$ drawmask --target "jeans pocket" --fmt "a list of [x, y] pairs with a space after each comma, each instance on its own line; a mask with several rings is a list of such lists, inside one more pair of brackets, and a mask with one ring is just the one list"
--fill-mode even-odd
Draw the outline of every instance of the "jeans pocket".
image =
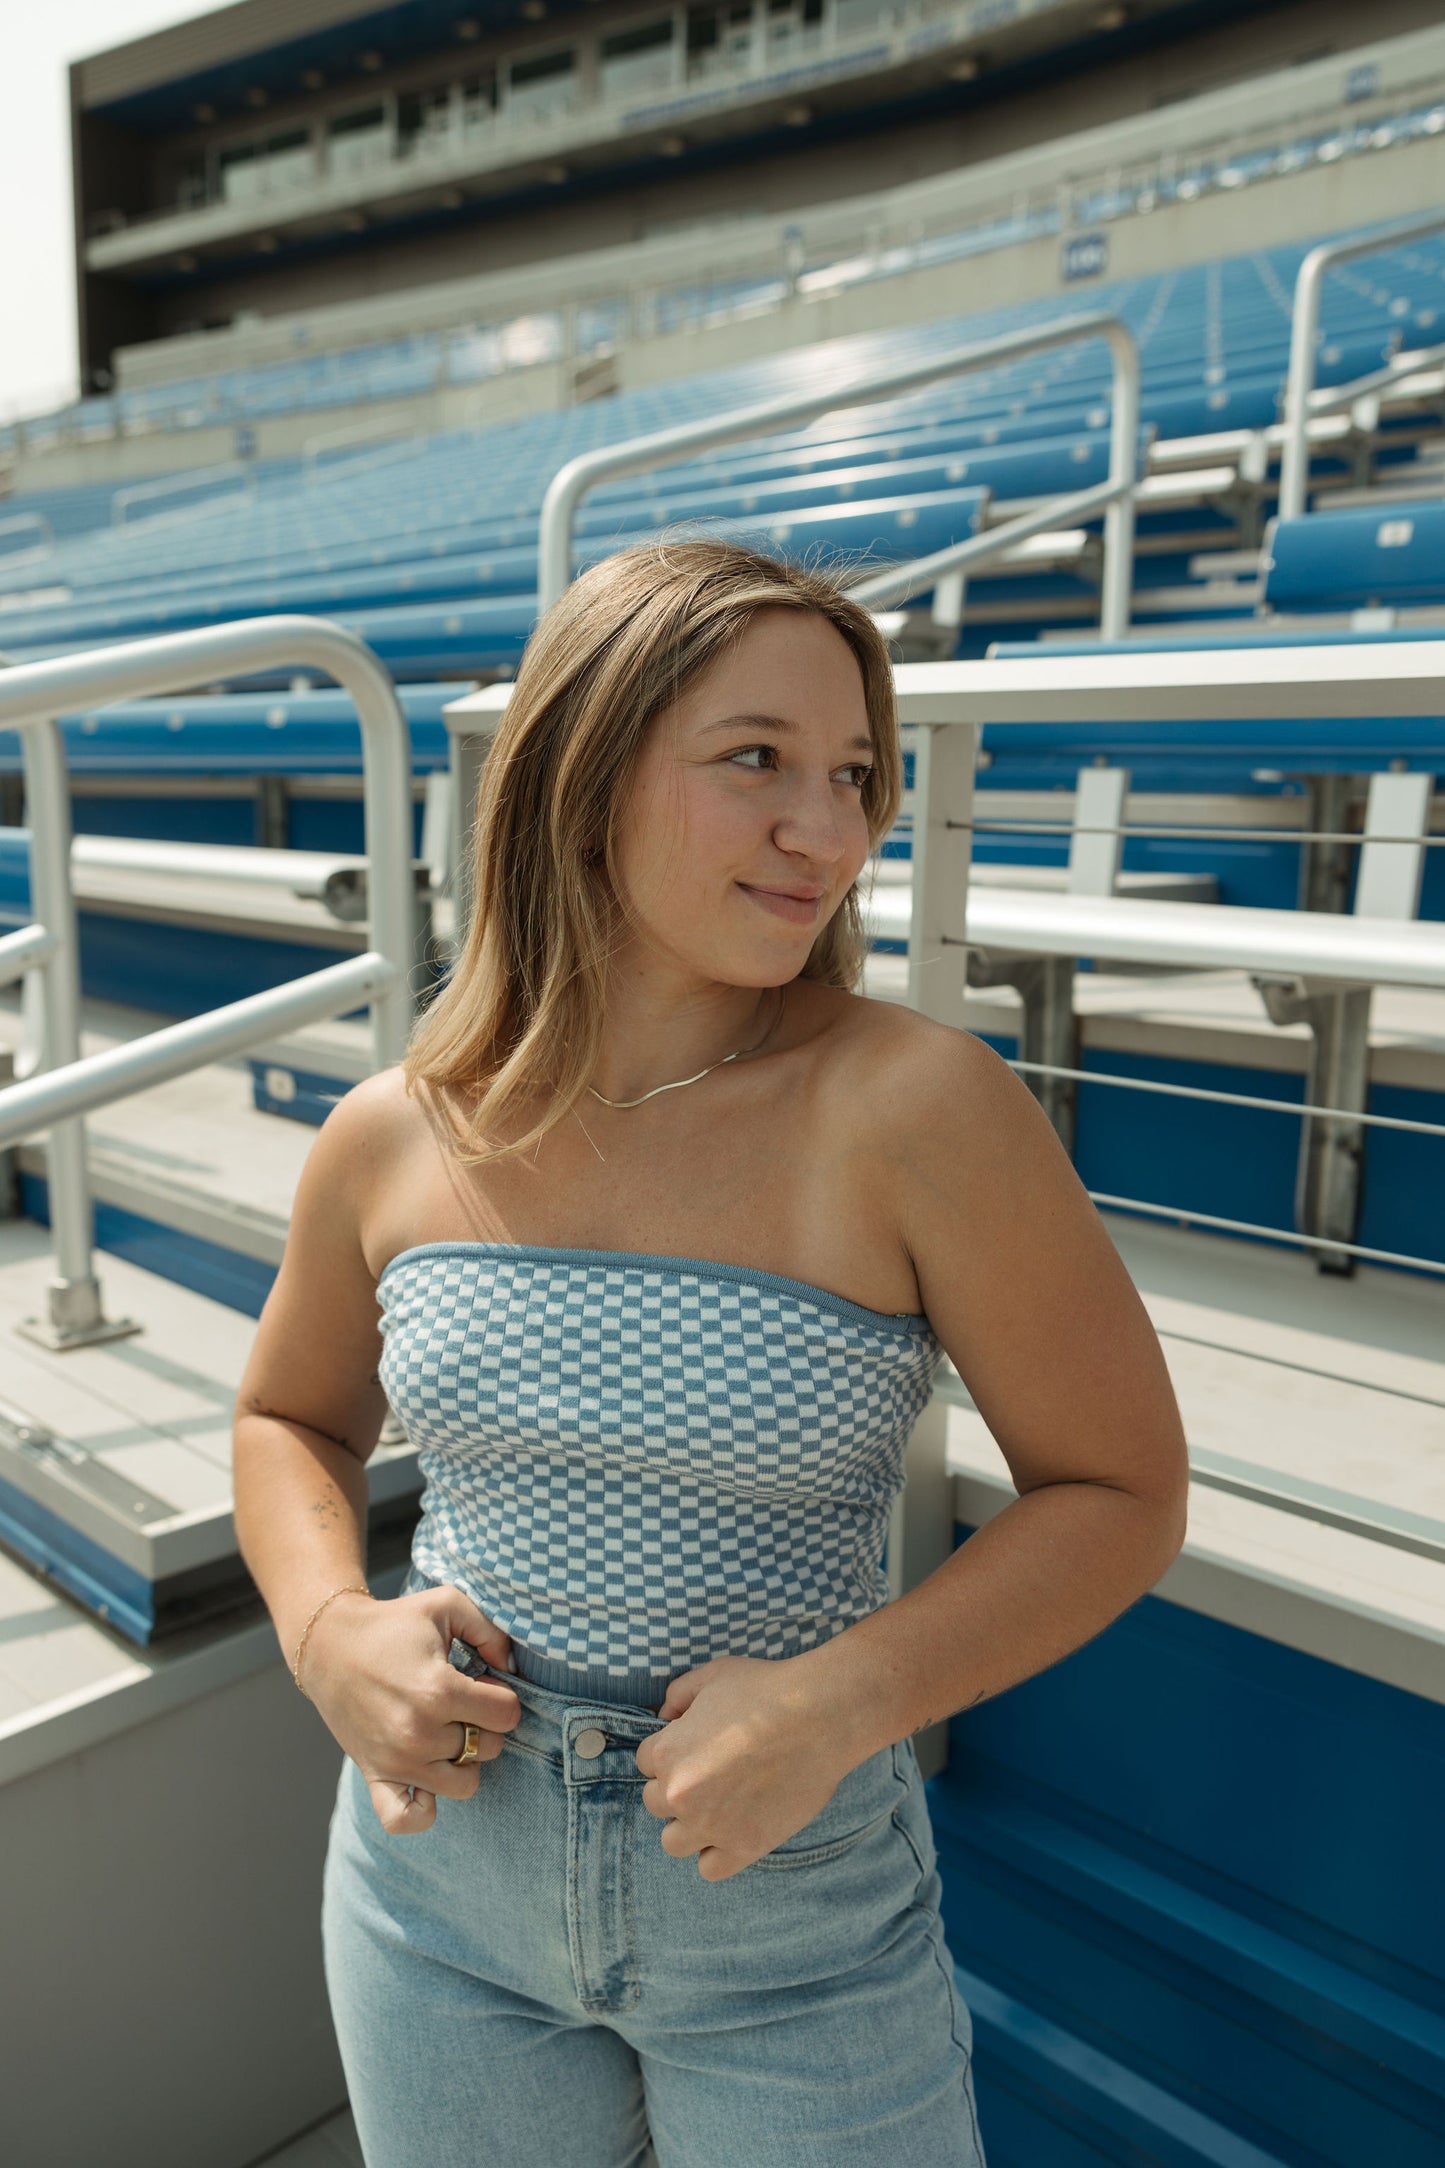
[[846, 1853], [889, 1819], [908, 1793], [908, 1780], [898, 1764], [896, 1746], [879, 1750], [845, 1775], [822, 1810], [804, 1828], [752, 1864], [758, 1869], [783, 1870], [822, 1864]]

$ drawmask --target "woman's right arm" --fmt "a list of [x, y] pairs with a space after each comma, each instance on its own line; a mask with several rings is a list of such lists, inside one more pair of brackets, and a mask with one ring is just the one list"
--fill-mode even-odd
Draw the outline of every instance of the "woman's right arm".
[[[386, 1171], [391, 1082], [384, 1072], [353, 1087], [334, 1107], [317, 1133], [297, 1187], [283, 1260], [265, 1304], [237, 1393], [233, 1431], [234, 1520], [240, 1553], [268, 1608], [289, 1671], [308, 1618], [334, 1589], [366, 1585], [367, 1463], [388, 1408], [378, 1369], [382, 1348], [375, 1286], [360, 1243], [365, 1201]], [[338, 1741], [364, 1772], [382, 1824], [399, 1832], [420, 1832], [435, 1818], [434, 1796], [471, 1797], [480, 1777], [477, 1765], [451, 1766], [465, 1721], [482, 1726], [482, 1758], [493, 1759], [521, 1710], [511, 1688], [467, 1677], [447, 1661], [453, 1637], [468, 1642], [497, 1669], [506, 1666], [511, 1640], [460, 1591], [446, 1584], [383, 1603], [361, 1592], [337, 1595], [316, 1618], [301, 1663], [301, 1683]]]

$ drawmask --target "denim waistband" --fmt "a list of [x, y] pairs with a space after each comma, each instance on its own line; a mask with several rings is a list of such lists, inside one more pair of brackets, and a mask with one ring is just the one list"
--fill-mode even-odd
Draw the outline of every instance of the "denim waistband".
[[[502, 1678], [518, 1677], [551, 1692], [572, 1696], [581, 1701], [622, 1705], [655, 1713], [662, 1706], [670, 1681], [680, 1674], [675, 1670], [656, 1671], [645, 1669], [616, 1672], [600, 1667], [576, 1667], [513, 1640], [512, 1651], [517, 1671], [513, 1675], [489, 1666]], [[402, 1594], [441, 1585], [412, 1562], [403, 1583]]]
[[592, 1667], [573, 1667], [513, 1641], [516, 1675], [550, 1691], [574, 1696], [579, 1699], [639, 1707], [655, 1712], [661, 1707], [674, 1672], [635, 1671], [618, 1673]]

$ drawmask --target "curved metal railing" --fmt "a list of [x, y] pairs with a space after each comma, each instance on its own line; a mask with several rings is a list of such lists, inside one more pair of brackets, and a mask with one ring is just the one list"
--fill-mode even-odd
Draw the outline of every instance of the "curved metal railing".
[[[757, 437], [834, 411], [900, 395], [946, 378], [970, 373], [1007, 359], [1103, 336], [1114, 357], [1109, 480], [1089, 489], [1062, 495], [1048, 504], [943, 553], [949, 570], [1004, 551], [1014, 542], [1077, 513], [1105, 506], [1102, 635], [1118, 639], [1128, 630], [1140, 403], [1140, 372], [1135, 338], [1120, 317], [1098, 311], [960, 347], [926, 360], [869, 374], [827, 391], [782, 398], [702, 421], [679, 425], [575, 457], [556, 472], [543, 498], [538, 541], [538, 604], [544, 613], [572, 581], [573, 522], [583, 497], [601, 481], [666, 465], [683, 453]], [[864, 583], [855, 594], [871, 601], [874, 593], [918, 586], [918, 564]]]
[[[319, 618], [279, 616], [161, 636], [12, 667], [0, 674], [0, 727], [21, 733], [31, 844], [31, 924], [0, 939], [0, 984], [38, 971], [42, 988], [43, 1068], [0, 1091], [0, 1147], [46, 1131], [55, 1274], [49, 1284], [49, 1317], [31, 1335], [59, 1348], [138, 1329], [131, 1321], [105, 1321], [93, 1261], [93, 1211], [87, 1172], [83, 1116], [101, 1106], [299, 1026], [370, 1002], [377, 1066], [392, 1064], [404, 1050], [413, 1012], [410, 982], [416, 905], [412, 872], [410, 737], [391, 679], [373, 652], [354, 634]], [[370, 947], [361, 955], [89, 1057], [80, 1051], [78, 925], [71, 869], [72, 827], [61, 713], [297, 665], [327, 672], [354, 700], [362, 733], [366, 846], [370, 862]]]
[[[1315, 355], [1323, 281], [1328, 270], [1336, 263], [1385, 250], [1400, 242], [1445, 229], [1445, 212], [1436, 212], [1360, 237], [1323, 244], [1306, 253], [1297, 276], [1291, 330], [1291, 347], [1284, 402], [1283, 441], [1278, 510], [1280, 519], [1298, 517], [1305, 512], [1308, 491], [1308, 422], [1315, 410]], [[1377, 388], [1382, 378], [1377, 374], [1353, 387], [1341, 387], [1347, 394]]]

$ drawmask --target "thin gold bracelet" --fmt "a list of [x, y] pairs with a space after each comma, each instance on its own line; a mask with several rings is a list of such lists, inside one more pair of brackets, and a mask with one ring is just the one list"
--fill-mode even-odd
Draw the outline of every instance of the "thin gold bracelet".
[[364, 1584], [347, 1584], [332, 1591], [316, 1608], [306, 1623], [298, 1644], [293, 1670], [295, 1684], [304, 1695], [307, 1691], [301, 1686], [300, 1670], [301, 1658], [312, 1627], [326, 1605], [339, 1593], [356, 1592], [371, 1595], [370, 1589]]

